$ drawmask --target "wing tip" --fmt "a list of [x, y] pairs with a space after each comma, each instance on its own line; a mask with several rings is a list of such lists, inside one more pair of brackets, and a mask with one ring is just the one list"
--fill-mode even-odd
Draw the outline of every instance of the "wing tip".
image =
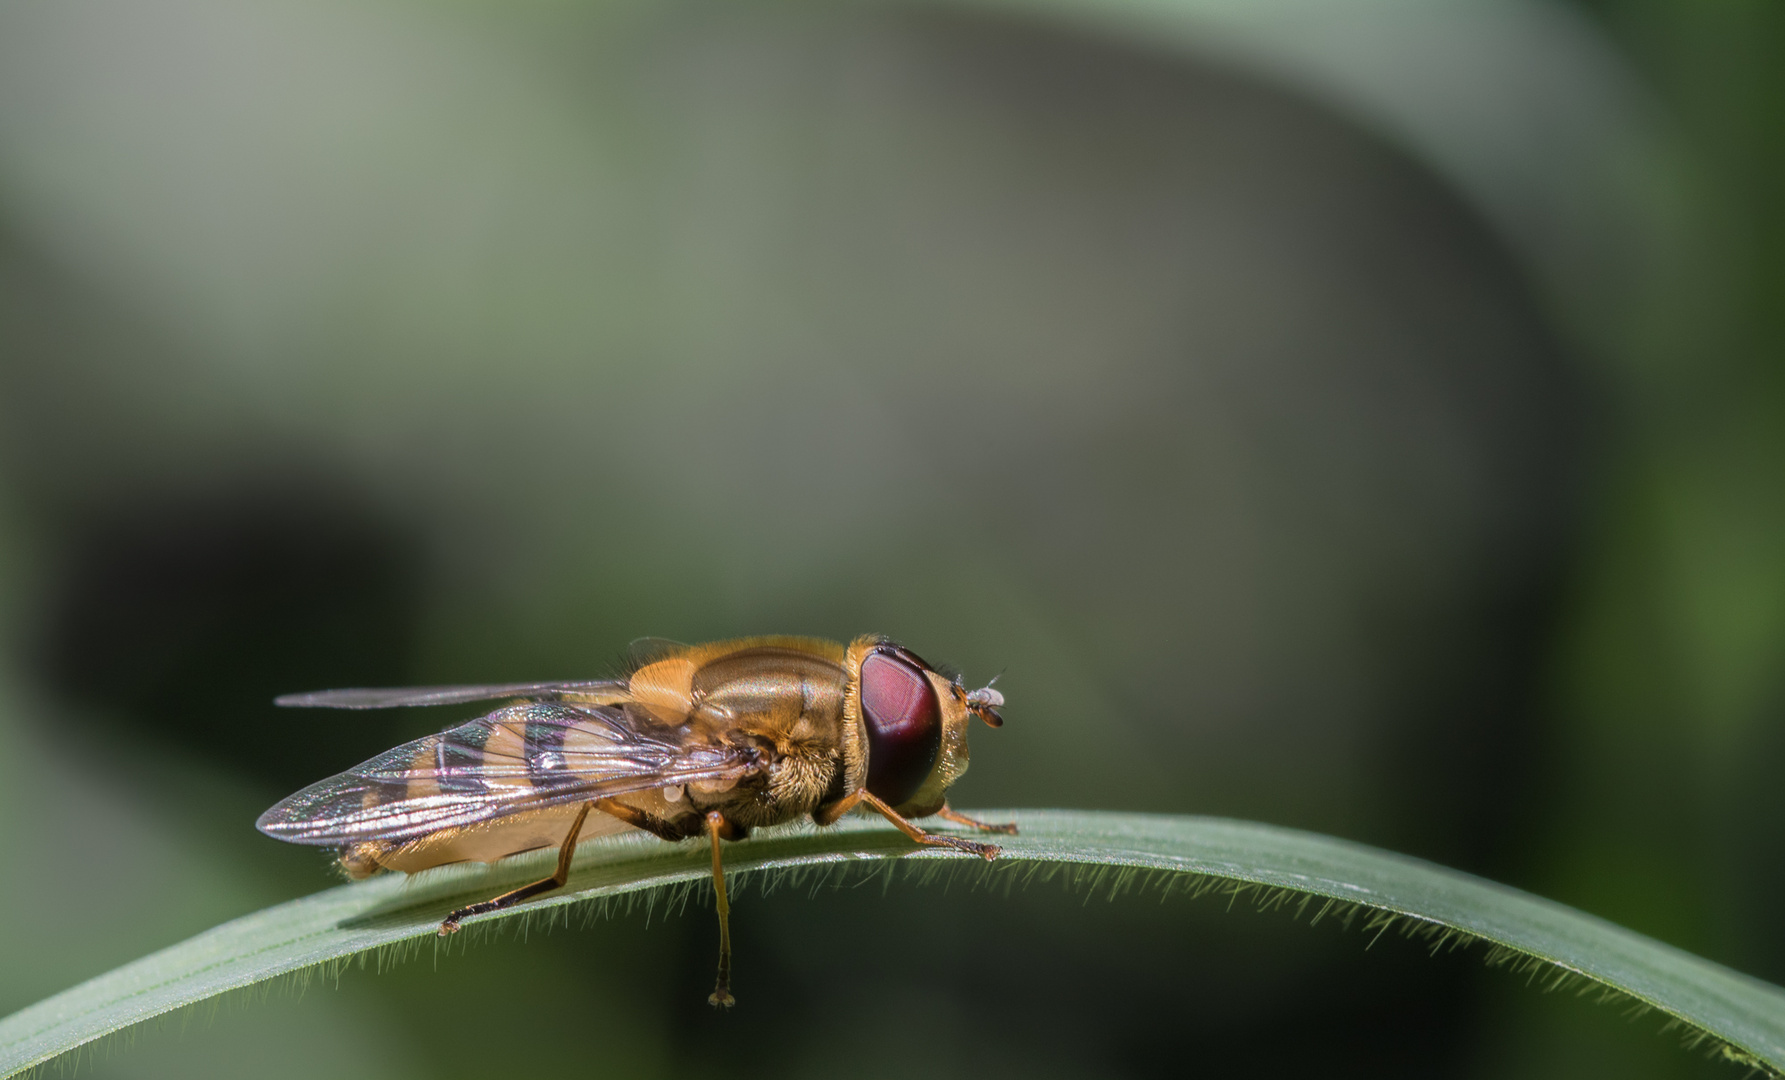
[[287, 812], [286, 802], [281, 802], [263, 813], [255, 820], [255, 828], [264, 835], [284, 841], [293, 842], [302, 842], [300, 830], [295, 827], [305, 823], [292, 819]]
[[364, 709], [376, 707], [377, 703], [368, 696], [376, 692], [360, 688], [293, 693], [280, 695], [273, 699], [275, 706], [291, 708], [321, 707], [347, 709]]
[[255, 823], [255, 828], [268, 837], [285, 842], [308, 846], [340, 848], [353, 843], [356, 838], [328, 830], [326, 821], [293, 813], [285, 801], [262, 813]]

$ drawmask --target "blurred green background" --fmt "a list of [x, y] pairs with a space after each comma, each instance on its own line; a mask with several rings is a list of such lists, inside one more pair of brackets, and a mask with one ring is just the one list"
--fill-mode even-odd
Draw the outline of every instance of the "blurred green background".
[[[1785, 10], [1773, 3], [1040, 0], [969, 3], [222, 3], [217, 0], [17, 0], [0, 7], [0, 857], [0, 1015], [235, 915], [331, 884], [323, 857], [255, 834], [253, 817], [289, 791], [447, 722], [442, 714], [279, 713], [274, 694], [328, 686], [598, 677], [634, 638], [882, 631], [1006, 690], [1008, 726], [975, 733], [975, 767], [956, 803], [1219, 813], [1314, 829], [1430, 858], [1562, 900], [1764, 978], [1785, 982], [1785, 484]], [[1471, 959], [1201, 903], [893, 888], [740, 900], [735, 1012], [705, 1006], [714, 935], [708, 911], [535, 936], [153, 1027], [81, 1068], [93, 1076], [926, 1075], [1736, 1076], [1614, 1009], [1537, 993]]]

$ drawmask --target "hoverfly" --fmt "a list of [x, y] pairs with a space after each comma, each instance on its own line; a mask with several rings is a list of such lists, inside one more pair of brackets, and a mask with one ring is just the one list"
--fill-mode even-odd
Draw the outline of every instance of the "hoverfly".
[[1015, 833], [1015, 825], [988, 825], [950, 810], [945, 791], [968, 769], [968, 717], [1001, 727], [1004, 697], [990, 686], [969, 692], [910, 651], [878, 636], [863, 636], [847, 644], [801, 637], [761, 637], [690, 646], [659, 642], [636, 654], [629, 675], [614, 680], [396, 689], [341, 689], [279, 697], [282, 706], [360, 709], [508, 700], [493, 712], [435, 735], [410, 742], [284, 799], [261, 816], [256, 827], [279, 840], [338, 848], [340, 868], [355, 880], [385, 870], [411, 873], [461, 861], [486, 862], [555, 845], [559, 857], [553, 875], [448, 914], [438, 932], [450, 935], [467, 918], [508, 907], [564, 885], [578, 842], [638, 828], [670, 841], [705, 835], [711, 843], [720, 937], [719, 971], [710, 1004], [730, 1007], [731, 950], [720, 841], [744, 840], [750, 830], [807, 817], [826, 826], [861, 804], [876, 811], [916, 842], [995, 859], [998, 846], [922, 830], [910, 820], [933, 815], [985, 832]]

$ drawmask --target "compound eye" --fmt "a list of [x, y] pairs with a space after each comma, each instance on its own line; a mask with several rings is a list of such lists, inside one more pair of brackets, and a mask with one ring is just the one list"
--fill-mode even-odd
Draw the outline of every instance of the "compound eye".
[[939, 752], [941, 736], [940, 707], [935, 690], [923, 671], [894, 652], [880, 651], [865, 657], [861, 669], [861, 704], [869, 742], [868, 791], [895, 807], [914, 797], [932, 770]]

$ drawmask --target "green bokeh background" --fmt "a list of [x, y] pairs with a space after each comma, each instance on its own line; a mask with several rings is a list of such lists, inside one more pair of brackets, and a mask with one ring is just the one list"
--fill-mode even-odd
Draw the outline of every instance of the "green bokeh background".
[[[1774, 910], [1785, 872], [1785, 294], [1785, 19], [1777, 5], [1215, 2], [311, 4], [80, 0], [0, 7], [0, 773], [0, 1014], [233, 916], [329, 883], [319, 855], [260, 838], [250, 822], [272, 800], [448, 718], [277, 712], [273, 694], [322, 686], [587, 677], [606, 673], [632, 637], [884, 631], [1007, 691], [1009, 725], [981, 732], [957, 802], [1217, 813], [1315, 829], [1424, 856], [1553, 897], [1775, 982], [1785, 981], [1785, 934]], [[741, 900], [736, 1011], [706, 1009], [713, 929], [704, 911], [512, 941], [152, 1027], [81, 1068], [98, 1076], [953, 1075], [1735, 1076], [1612, 1009], [1537, 994], [1473, 961], [1205, 904], [1082, 901], [1043, 888], [1009, 898], [901, 888]]]

